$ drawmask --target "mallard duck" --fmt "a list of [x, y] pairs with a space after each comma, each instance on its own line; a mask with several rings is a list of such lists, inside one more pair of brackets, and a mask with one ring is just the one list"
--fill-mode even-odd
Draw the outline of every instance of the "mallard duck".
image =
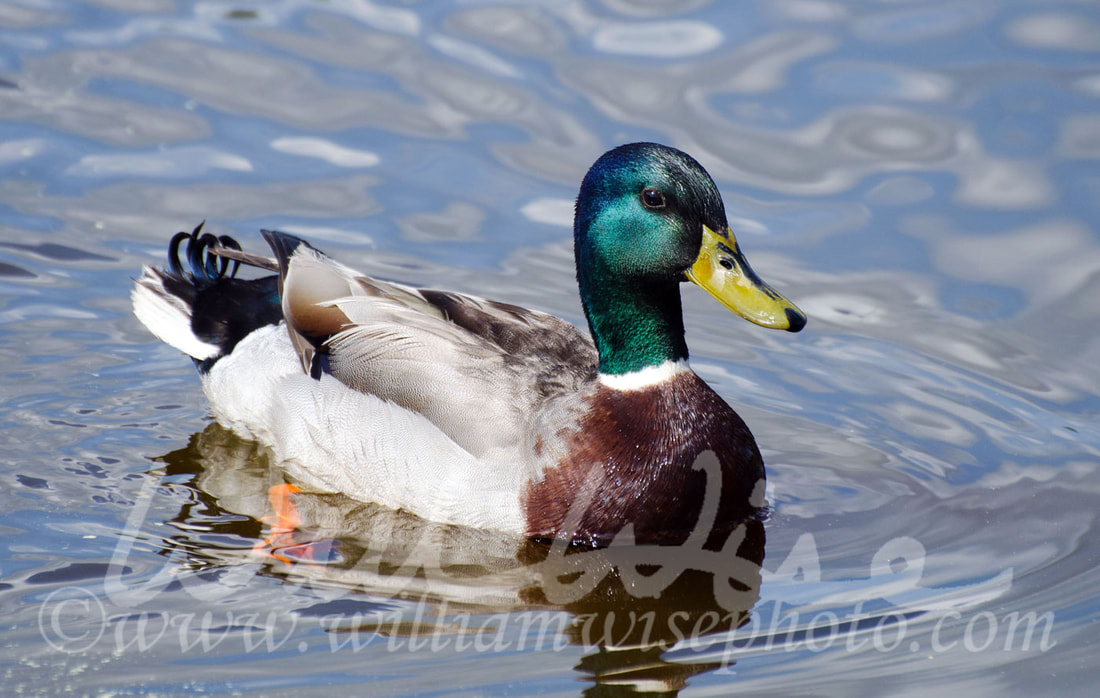
[[599, 158], [584, 177], [577, 199], [574, 232], [578, 285], [591, 336], [563, 320], [541, 312], [452, 292], [416, 288], [366, 277], [336, 262], [299, 237], [273, 231], [261, 231], [274, 253], [275, 275], [251, 280], [235, 278], [239, 260], [252, 261], [232, 239], [194, 232], [173, 237], [167, 271], [146, 267], [132, 292], [135, 315], [160, 339], [194, 358], [217, 420], [242, 435], [267, 444], [296, 485], [308, 491], [333, 492], [411, 512], [425, 519], [539, 538], [599, 545], [628, 532], [636, 542], [682, 540], [705, 515], [717, 523], [740, 522], [762, 504], [764, 467], [755, 441], [742, 419], [689, 367], [679, 284], [691, 280], [731, 310], [758, 325], [798, 332], [807, 320], [802, 312], [753, 273], [728, 225], [721, 195], [703, 166], [684, 152], [651, 142], [617, 146]]

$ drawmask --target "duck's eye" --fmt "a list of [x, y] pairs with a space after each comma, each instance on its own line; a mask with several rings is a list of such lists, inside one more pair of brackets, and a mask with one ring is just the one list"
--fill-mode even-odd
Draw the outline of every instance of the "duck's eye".
[[655, 188], [649, 187], [643, 190], [640, 197], [642, 202], [645, 207], [652, 210], [663, 209], [666, 205], [666, 200], [664, 194]]

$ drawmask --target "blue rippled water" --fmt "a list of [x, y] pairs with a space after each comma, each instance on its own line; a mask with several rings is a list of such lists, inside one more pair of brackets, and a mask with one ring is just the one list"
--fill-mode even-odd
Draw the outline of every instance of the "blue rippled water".
[[[4, 692], [13, 694], [502, 695], [554, 694], [1092, 695], [1096, 683], [1100, 432], [1100, 13], [1091, 2], [834, 0], [491, 2], [16, 0], [0, 4], [0, 599], [4, 612]], [[628, 549], [563, 557], [335, 497], [303, 498], [303, 523], [283, 561], [253, 551], [269, 530], [268, 486], [281, 478], [262, 450], [212, 423], [191, 362], [149, 335], [130, 314], [129, 289], [142, 264], [162, 264], [169, 235], [201, 222], [259, 252], [262, 226], [301, 234], [343, 262], [375, 275], [523, 304], [582, 323], [572, 266], [571, 203], [587, 166], [608, 147], [631, 140], [663, 141], [694, 154], [719, 182], [733, 226], [755, 268], [810, 315], [802, 334], [769, 333], [739, 321], [701, 293], [685, 289], [685, 318], [694, 366], [748, 421], [768, 463], [770, 515], [719, 554]]]

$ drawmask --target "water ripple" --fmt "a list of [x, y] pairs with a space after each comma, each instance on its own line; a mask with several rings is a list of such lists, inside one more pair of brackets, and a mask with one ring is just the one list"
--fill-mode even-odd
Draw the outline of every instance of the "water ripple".
[[[5, 679], [10, 692], [108, 692], [155, 682], [159, 692], [303, 691], [360, 681], [394, 695], [438, 691], [441, 658], [454, 692], [577, 690], [575, 681], [626, 681], [661, 690], [859, 693], [872, 681], [880, 693], [1092, 694], [1095, 638], [1100, 386], [1100, 240], [1096, 235], [1100, 24], [1087, 2], [1000, 0], [910, 2], [587, 0], [552, 3], [416, 3], [363, 0], [175, 3], [168, 0], [0, 3], [0, 365], [1, 529], [7, 534], [0, 591], [16, 656]], [[567, 623], [560, 647], [443, 653], [405, 651], [407, 623], [362, 648], [346, 646], [357, 613], [415, 614], [409, 595], [432, 587], [416, 566], [434, 551], [459, 575], [433, 603], [480, 600], [472, 621], [512, 622], [541, 602], [514, 580], [482, 587], [470, 581], [487, 568], [516, 566], [514, 550], [362, 504], [309, 497], [305, 509], [342, 547], [314, 565], [300, 563], [327, 541], [305, 540], [293, 566], [258, 561], [273, 474], [262, 449], [213, 426], [192, 366], [141, 328], [129, 310], [130, 281], [143, 264], [162, 263], [169, 234], [198, 223], [264, 253], [256, 227], [277, 227], [303, 235], [352, 267], [393, 280], [462, 291], [549, 311], [582, 325], [569, 230], [577, 184], [594, 157], [617, 142], [664, 141], [693, 153], [717, 179], [731, 224], [755, 270], [808, 311], [811, 323], [800, 334], [770, 333], [741, 322], [699, 290], [684, 286], [684, 319], [694, 367], [750, 425], [769, 469], [767, 554], [742, 621], [753, 636], [730, 656], [727, 631], [693, 638], [667, 653], [568, 644], [590, 611], [605, 614], [611, 601], [551, 614]], [[145, 605], [112, 608], [102, 644], [72, 656], [51, 645], [41, 623], [49, 598], [110, 606], [109, 585]], [[240, 641], [273, 609], [292, 625], [286, 649], [240, 651]], [[1021, 649], [1007, 629], [1026, 614], [1051, 619], [1052, 648]], [[115, 647], [115, 640], [172, 621], [172, 644]], [[895, 651], [850, 648], [876, 634], [901, 638]], [[187, 614], [256, 613], [193, 628]], [[439, 638], [486, 640], [440, 618]], [[689, 598], [660, 598], [665, 614], [692, 608]], [[815, 626], [818, 619], [859, 610], [863, 619]], [[337, 633], [318, 626], [325, 614], [348, 614]], [[199, 652], [221, 632], [235, 650]], [[976, 629], [990, 632], [989, 650], [971, 652]]]
[[718, 29], [706, 23], [686, 21], [663, 21], [654, 23], [606, 24], [597, 29], [592, 39], [595, 49], [605, 53], [665, 58], [677, 58], [705, 53], [722, 45], [723, 35]]
[[1063, 13], [1040, 13], [1017, 19], [1008, 26], [1006, 31], [1009, 37], [1023, 45], [1033, 48], [1064, 51], [1100, 52], [1100, 23], [1091, 18], [1077, 14]]

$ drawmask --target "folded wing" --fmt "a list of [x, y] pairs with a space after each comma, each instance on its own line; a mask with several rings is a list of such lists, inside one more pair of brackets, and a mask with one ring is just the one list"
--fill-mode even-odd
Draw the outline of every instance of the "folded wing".
[[456, 293], [418, 289], [369, 278], [337, 263], [294, 236], [264, 230], [279, 262], [283, 310], [291, 337], [305, 371], [318, 378], [327, 373], [354, 390], [375, 395], [423, 415], [476, 457], [494, 448], [515, 448], [529, 431], [529, 419], [556, 396], [579, 393], [584, 383], [595, 379], [597, 356], [591, 340], [574, 326], [551, 315]]

